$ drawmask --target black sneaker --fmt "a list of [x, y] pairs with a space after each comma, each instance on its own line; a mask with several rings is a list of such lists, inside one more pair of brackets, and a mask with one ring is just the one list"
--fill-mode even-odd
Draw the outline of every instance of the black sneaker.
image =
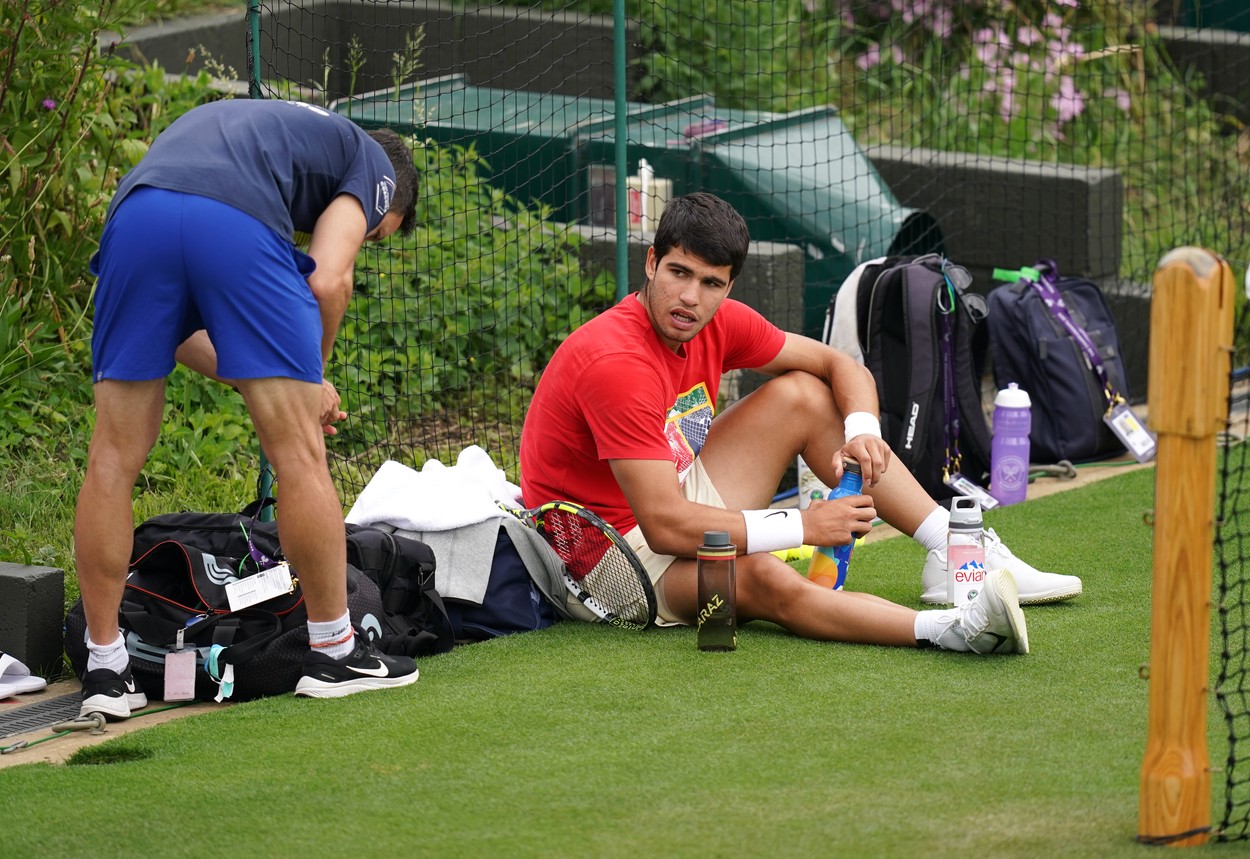
[[298, 696], [321, 698], [341, 697], [360, 692], [408, 685], [417, 681], [419, 672], [414, 660], [409, 657], [383, 654], [359, 630], [355, 637], [356, 644], [352, 652], [342, 659], [333, 659], [311, 648], [304, 658], [302, 675], [294, 693]]
[[106, 669], [97, 669], [86, 672], [82, 679], [82, 701], [79, 718], [85, 718], [92, 713], [101, 713], [106, 719], [121, 720], [129, 718], [133, 711], [146, 707], [149, 700], [133, 678], [129, 665], [122, 674]]

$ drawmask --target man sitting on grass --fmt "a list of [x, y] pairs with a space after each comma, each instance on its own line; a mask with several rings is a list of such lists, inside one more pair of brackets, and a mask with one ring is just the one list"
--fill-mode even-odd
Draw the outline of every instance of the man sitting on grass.
[[[522, 491], [527, 507], [558, 499], [582, 503], [614, 525], [637, 552], [655, 585], [659, 624], [693, 624], [697, 597], [695, 550], [707, 530], [727, 531], [738, 548], [737, 607], [742, 620], [768, 619], [805, 638], [980, 652], [1028, 652], [1027, 631], [1019, 603], [1055, 601], [1081, 593], [1079, 578], [1041, 572], [1019, 560], [988, 531], [985, 586], [973, 601], [956, 609], [916, 611], [872, 595], [823, 588], [798, 575], [771, 551], [806, 545], [841, 545], [868, 531], [876, 515], [929, 549], [922, 575], [922, 602], [948, 603], [945, 548], [949, 515], [904, 468], [889, 469], [891, 450], [881, 438], [875, 384], [870, 373], [853, 359], [813, 339], [782, 331], [729, 295], [750, 245], [746, 224], [731, 206], [711, 194], [697, 193], [674, 199], [665, 210], [648, 254], [643, 288], [571, 334], [557, 349], [536, 390], [524, 426], [520, 453]], [[837, 485], [845, 456], [860, 462], [867, 494], [781, 511], [767, 509], [781, 476], [800, 453], [826, 485]], [[738, 368], [754, 369], [774, 378], [712, 420], [721, 373]]]

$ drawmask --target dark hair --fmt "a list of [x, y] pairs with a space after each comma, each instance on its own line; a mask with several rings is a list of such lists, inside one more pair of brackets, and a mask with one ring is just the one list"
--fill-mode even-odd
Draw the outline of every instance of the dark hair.
[[419, 175], [414, 163], [411, 149], [399, 135], [388, 129], [379, 129], [367, 132], [369, 136], [382, 146], [391, 163], [396, 175], [396, 187], [389, 211], [402, 214], [402, 221], [398, 231], [405, 235], [410, 234], [415, 227], [415, 208], [420, 185]]
[[655, 257], [657, 262], [675, 246], [716, 266], [730, 265], [730, 281], [736, 279], [745, 262], [750, 240], [746, 223], [739, 213], [725, 201], [710, 193], [696, 192], [675, 198], [667, 204], [658, 224], [653, 244]]

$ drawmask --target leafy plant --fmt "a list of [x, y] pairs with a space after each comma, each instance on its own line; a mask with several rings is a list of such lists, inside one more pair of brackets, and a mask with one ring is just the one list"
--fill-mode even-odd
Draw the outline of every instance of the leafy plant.
[[487, 184], [488, 166], [471, 147], [440, 147], [427, 140], [416, 145], [415, 157], [424, 182], [415, 234], [365, 251], [358, 269], [357, 291], [344, 326], [330, 378], [342, 382], [346, 411], [361, 418], [340, 441], [355, 450], [393, 436], [395, 428], [430, 414], [489, 412], [495, 421], [515, 424], [514, 440], [529, 393], [559, 340], [611, 302], [615, 288], [606, 273], [591, 275], [583, 271], [576, 250], [578, 238], [564, 228], [551, 225], [546, 207], [528, 208]]
[[8, 192], [0, 196], [0, 409], [9, 417], [0, 433], [0, 450], [54, 437], [49, 429], [72, 420], [91, 396], [86, 385], [91, 278], [87, 263], [96, 246], [109, 199], [119, 177], [142, 157], [151, 138], [188, 108], [217, 96], [207, 75], [170, 80], [159, 66], [141, 70], [115, 56], [110, 45], [101, 53], [96, 37], [113, 26], [124, 10], [116, 0], [107, 0], [96, 7], [57, 0], [40, 3], [24, 0], [0, 5], [0, 139], [0, 177]]

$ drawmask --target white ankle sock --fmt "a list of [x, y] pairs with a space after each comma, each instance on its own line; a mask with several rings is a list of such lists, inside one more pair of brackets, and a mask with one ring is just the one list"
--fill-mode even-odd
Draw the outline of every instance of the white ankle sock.
[[354, 631], [351, 625], [349, 612], [345, 612], [341, 618], [327, 622], [307, 622], [310, 646], [315, 650], [333, 659], [340, 659], [351, 653], [354, 647]]
[[922, 646], [928, 644], [946, 650], [967, 652], [971, 650], [963, 634], [959, 621], [961, 614], [958, 610], [950, 609], [919, 610], [914, 623], [914, 634], [917, 641]]
[[912, 536], [919, 543], [928, 551], [942, 548], [946, 545], [950, 514], [948, 509], [939, 504], [930, 513]]
[[106, 669], [120, 674], [126, 670], [129, 665], [129, 655], [125, 647], [124, 639], [121, 635], [119, 630], [116, 637], [112, 643], [103, 645], [89, 639], [87, 643], [88, 655], [86, 671], [101, 669]]

